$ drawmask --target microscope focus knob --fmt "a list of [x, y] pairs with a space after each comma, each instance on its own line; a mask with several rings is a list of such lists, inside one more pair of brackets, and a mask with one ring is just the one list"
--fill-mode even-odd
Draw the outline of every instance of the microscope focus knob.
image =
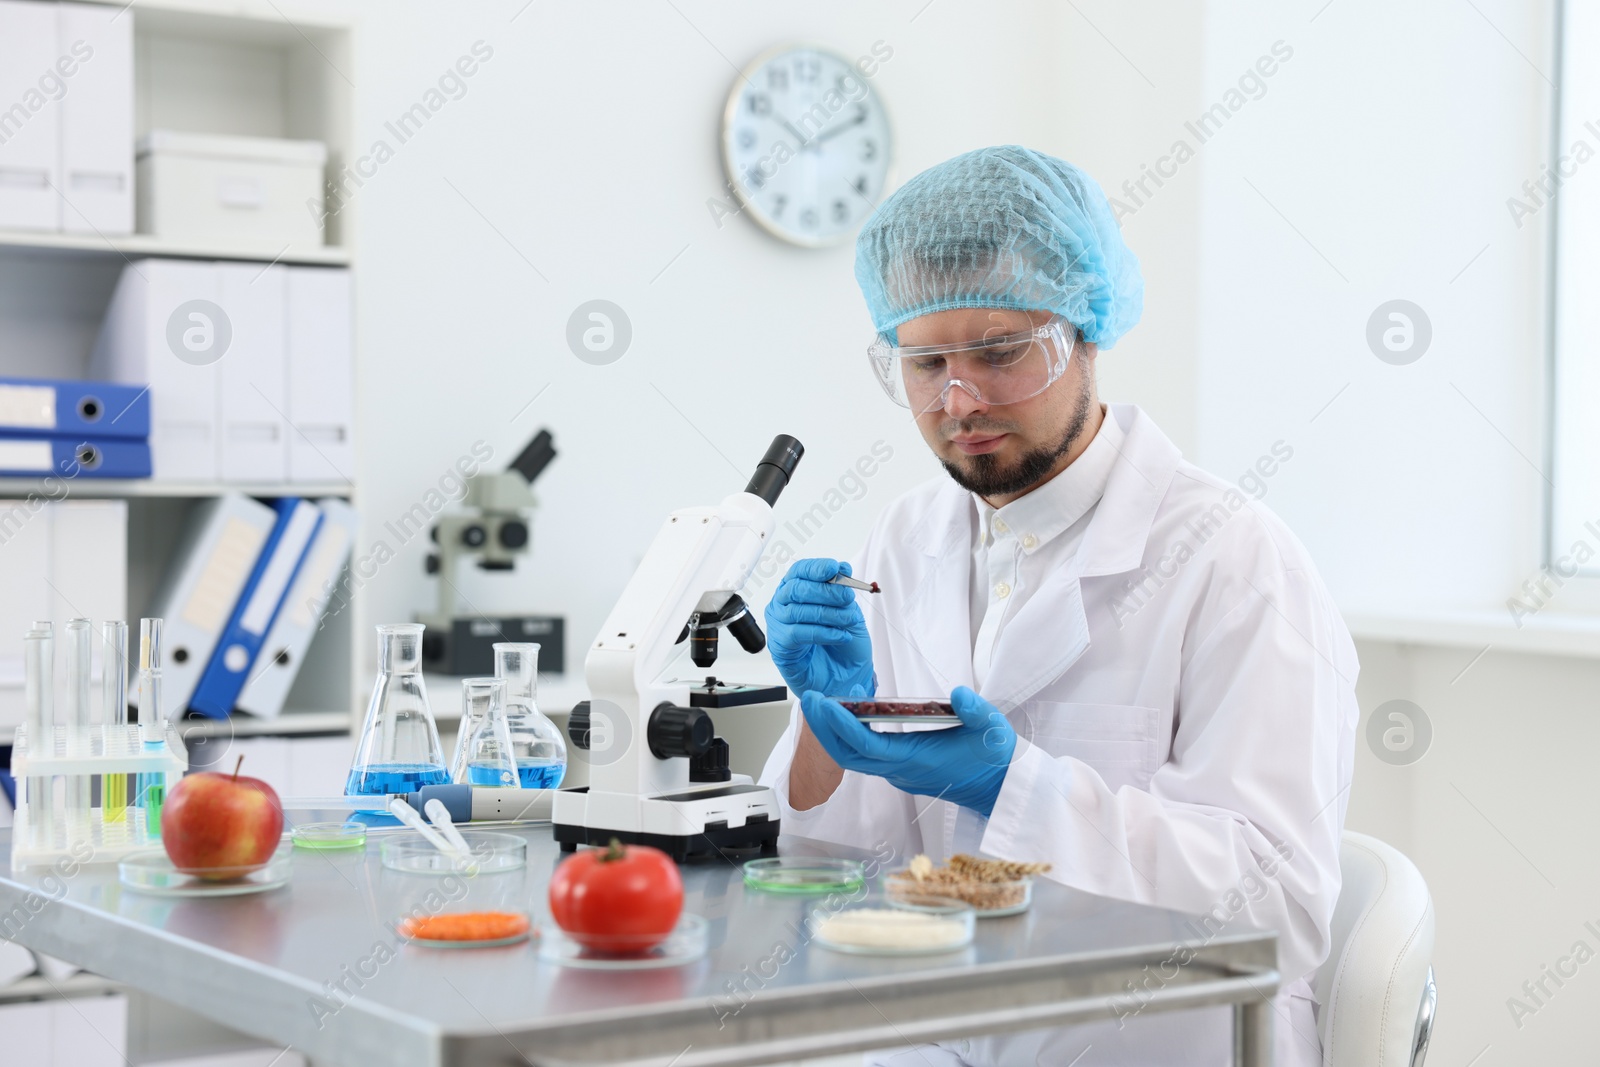
[[591, 719], [590, 714], [591, 706], [589, 701], [580, 701], [570, 710], [567, 731], [570, 739], [575, 746], [581, 749], [588, 750], [590, 746]]
[[711, 746], [705, 752], [691, 760], [689, 778], [692, 783], [726, 782], [731, 780], [730, 749], [726, 740], [720, 737], [715, 737]]
[[661, 703], [651, 714], [647, 729], [648, 746], [652, 754], [660, 759], [681, 757], [693, 759], [702, 755], [711, 747], [715, 738], [715, 728], [710, 716], [701, 708], [676, 706], [669, 703]]
[[460, 540], [466, 546], [472, 548], [482, 547], [487, 542], [487, 532], [481, 525], [473, 524], [461, 529]]
[[511, 550], [520, 549], [527, 545], [529, 538], [529, 532], [527, 524], [519, 520], [507, 520], [499, 527], [498, 538], [502, 547]]

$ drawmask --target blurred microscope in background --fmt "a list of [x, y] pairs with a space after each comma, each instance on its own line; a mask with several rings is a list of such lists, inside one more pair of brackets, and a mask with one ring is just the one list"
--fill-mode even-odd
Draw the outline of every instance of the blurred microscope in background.
[[564, 618], [532, 615], [497, 616], [465, 615], [457, 612], [457, 574], [463, 561], [472, 557], [482, 571], [513, 571], [516, 557], [531, 550], [530, 518], [537, 503], [531, 484], [557, 455], [550, 432], [542, 428], [502, 473], [480, 473], [468, 479], [461, 512], [442, 515], [429, 533], [437, 548], [427, 557], [426, 572], [439, 576], [437, 612], [417, 615], [426, 629], [422, 651], [424, 669], [436, 673], [464, 676], [489, 676], [494, 674], [494, 642], [537, 642], [541, 647], [538, 669], [541, 673], [562, 673], [564, 660]]

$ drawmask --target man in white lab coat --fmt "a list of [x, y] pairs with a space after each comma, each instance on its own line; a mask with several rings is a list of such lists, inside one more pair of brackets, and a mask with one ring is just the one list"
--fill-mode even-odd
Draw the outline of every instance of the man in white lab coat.
[[[1322, 1062], [1308, 977], [1326, 957], [1340, 877], [1338, 856], [1358, 718], [1354, 645], [1304, 549], [1280, 521], [1237, 486], [1193, 467], [1137, 406], [1100, 404], [1093, 371], [1098, 352], [1135, 324], [1142, 309], [1142, 280], [1098, 185], [1068, 164], [1015, 146], [970, 152], [916, 176], [878, 209], [858, 240], [857, 274], [880, 334], [870, 356], [886, 393], [909, 409], [948, 474], [891, 503], [853, 564], [803, 559], [790, 569], [766, 611], [773, 660], [802, 701], [762, 776], [780, 795], [786, 832], [942, 860], [960, 851], [1053, 864], [1049, 878], [1087, 892], [1209, 916], [1198, 929], [1275, 929], [1283, 987], [1274, 1004], [1276, 1063], [1292, 1067]], [[1224, 1007], [1172, 1013], [1139, 1010], [1149, 990], [1129, 989], [1116, 1019], [1076, 1027], [947, 1042], [873, 1057], [883, 1064], [1223, 1065], [1231, 1062], [1231, 1013]], [[963, 724], [943, 730], [869, 731], [830, 696], [924, 697], [948, 693]], [[856, 593], [827, 579], [850, 571], [879, 583], [881, 594]], [[1267, 477], [1293, 452], [1281, 442], [1264, 447], [1258, 473]]]

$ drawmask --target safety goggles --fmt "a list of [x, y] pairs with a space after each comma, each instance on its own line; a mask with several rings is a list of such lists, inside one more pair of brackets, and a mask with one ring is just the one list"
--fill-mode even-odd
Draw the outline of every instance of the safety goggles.
[[1059, 315], [1043, 325], [1018, 333], [991, 336], [972, 341], [930, 346], [896, 346], [881, 336], [867, 350], [876, 378], [893, 401], [919, 416], [946, 406], [951, 389], [962, 388], [978, 402], [990, 406], [1012, 404], [1037, 396], [1062, 376], [1068, 364], [1076, 337], [1076, 329]]

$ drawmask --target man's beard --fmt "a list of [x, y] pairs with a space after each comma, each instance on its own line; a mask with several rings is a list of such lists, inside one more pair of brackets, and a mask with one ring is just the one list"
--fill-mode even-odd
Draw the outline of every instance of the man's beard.
[[[1069, 424], [1060, 439], [1053, 445], [1043, 446], [1026, 453], [1007, 468], [1001, 468], [995, 454], [980, 454], [966, 457], [971, 469], [965, 470], [950, 462], [941, 461], [945, 470], [961, 488], [985, 498], [1022, 493], [1035, 487], [1050, 474], [1055, 463], [1070, 451], [1084, 431], [1091, 407], [1091, 390], [1085, 377]], [[982, 429], [983, 419], [960, 423], [961, 429]]]

